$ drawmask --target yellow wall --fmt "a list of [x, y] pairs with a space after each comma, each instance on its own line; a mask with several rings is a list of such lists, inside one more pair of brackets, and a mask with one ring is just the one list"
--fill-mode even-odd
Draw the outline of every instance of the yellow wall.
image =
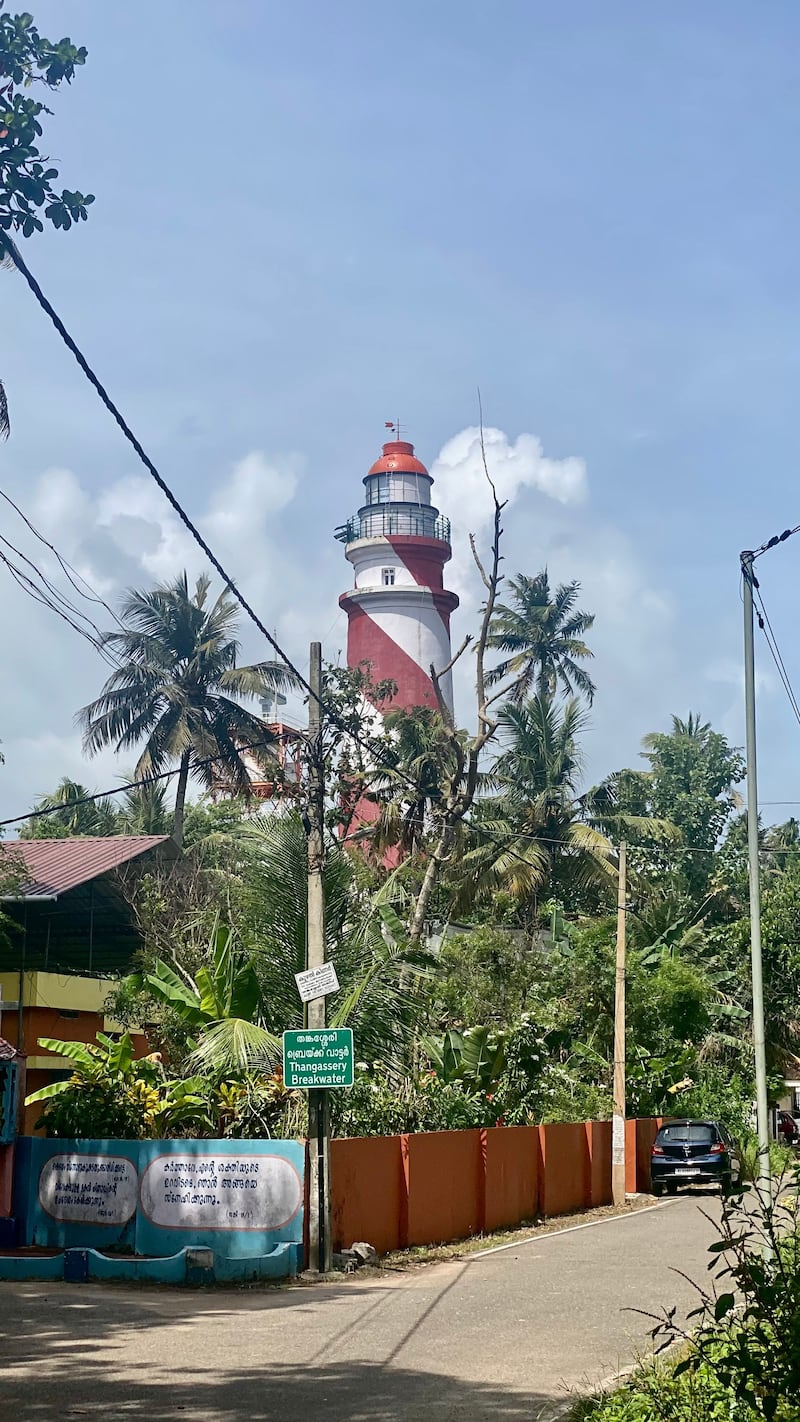
[[[23, 1003], [25, 1007], [41, 1006], [73, 1011], [89, 1011], [101, 1013], [110, 987], [108, 981], [71, 975], [63, 975], [47, 972], [29, 972], [24, 974]], [[0, 972], [0, 982], [5, 1000], [18, 1000], [20, 975], [15, 972]]]

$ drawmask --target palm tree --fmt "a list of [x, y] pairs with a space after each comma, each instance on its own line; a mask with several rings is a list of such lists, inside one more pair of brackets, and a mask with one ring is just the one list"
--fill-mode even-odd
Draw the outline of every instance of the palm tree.
[[[119, 832], [137, 835], [164, 835], [169, 833], [169, 811], [167, 805], [166, 782], [151, 782], [142, 784], [127, 783], [121, 801], [118, 811]], [[125, 776], [126, 782], [134, 780], [134, 776]]]
[[[174, 581], [144, 592], [131, 589], [121, 604], [121, 628], [104, 634], [101, 644], [115, 656], [120, 667], [107, 681], [99, 698], [82, 709], [78, 718], [84, 729], [84, 749], [91, 755], [112, 744], [119, 753], [145, 742], [135, 769], [137, 778], [158, 774], [177, 762], [178, 772], [172, 834], [179, 847], [183, 842], [185, 800], [190, 774], [207, 788], [222, 777], [235, 795], [247, 797], [251, 785], [242, 747], [256, 743], [261, 749], [272, 739], [263, 721], [234, 698], [258, 698], [290, 683], [290, 676], [270, 662], [237, 667], [236, 604], [226, 591], [208, 608], [207, 602], [210, 579], [203, 574], [190, 595], [186, 571]], [[266, 760], [266, 754], [254, 751], [255, 759]]]
[[456, 756], [441, 715], [431, 707], [391, 712], [385, 716], [384, 723], [389, 739], [380, 768], [372, 778], [368, 796], [381, 808], [373, 832], [373, 840], [379, 852], [397, 847], [405, 855], [412, 855], [424, 842], [433, 809], [446, 798], [449, 787], [457, 772]]
[[594, 616], [580, 610], [576, 605], [581, 583], [576, 581], [560, 585], [551, 593], [547, 568], [532, 578], [520, 575], [508, 583], [514, 599], [511, 606], [498, 602], [492, 622], [488, 645], [506, 654], [490, 674], [490, 680], [496, 684], [512, 674], [517, 680], [510, 697], [518, 705], [534, 690], [541, 696], [554, 695], [560, 685], [567, 694], [581, 693], [592, 704], [596, 686], [580, 663], [594, 656], [582, 639], [594, 622]]
[[642, 814], [624, 812], [604, 801], [601, 814], [596, 812], [592, 794], [580, 794], [582, 763], [579, 741], [587, 716], [576, 697], [559, 706], [550, 695], [537, 694], [521, 704], [504, 706], [500, 720], [501, 750], [485, 781], [489, 794], [480, 800], [470, 826], [474, 846], [464, 857], [458, 869], [463, 875], [460, 905], [497, 889], [508, 891], [520, 904], [545, 892], [567, 899], [591, 886], [616, 883], [616, 854], [612, 840], [643, 835], [674, 839], [676, 832], [671, 824]]
[[573, 887], [615, 875], [610, 839], [584, 820], [578, 785], [582, 768], [578, 740], [587, 717], [576, 698], [570, 698], [561, 710], [550, 696], [538, 693], [519, 705], [509, 704], [502, 710], [500, 728], [501, 750], [485, 780], [491, 793], [480, 800], [471, 825], [474, 847], [467, 852], [460, 867], [464, 874], [462, 902], [502, 888], [520, 903], [547, 890], [555, 892], [558, 880], [567, 877]]
[[92, 793], [86, 786], [67, 777], [63, 777], [54, 793], [40, 798], [34, 803], [34, 811], [47, 810], [53, 813], [27, 821], [20, 831], [20, 837], [27, 839], [54, 838], [66, 838], [76, 836], [108, 836], [119, 832], [115, 811], [106, 799], [90, 800]]

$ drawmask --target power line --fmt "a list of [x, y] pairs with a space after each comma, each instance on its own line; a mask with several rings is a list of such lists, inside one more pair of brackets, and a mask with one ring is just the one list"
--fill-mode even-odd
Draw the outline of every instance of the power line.
[[753, 559], [760, 557], [766, 552], [800, 532], [800, 523], [792, 528], [784, 530], [781, 534], [775, 535], [769, 539], [755, 550], [753, 554]]
[[54, 544], [39, 531], [21, 508], [4, 490], [0, 488], [0, 496], [19, 516], [37, 540], [41, 542], [55, 557], [73, 588], [82, 597], [101, 606], [121, 628], [122, 623], [110, 604], [103, 599], [92, 586], [59, 551]]
[[786, 693], [795, 718], [800, 725], [800, 704], [795, 693], [768, 614], [765, 605], [758, 581], [754, 576], [752, 580], [754, 595], [757, 603], [756, 614], [758, 622]]
[[[241, 592], [166, 482], [102, 384], [30, 270], [13, 241], [0, 230], [0, 251], [5, 251], [24, 279], [41, 308], [46, 314], [108, 411], [175, 512], [241, 607], [283, 662], [295, 680], [345, 734], [375, 757], [376, 746], [356, 733], [313, 689]], [[392, 767], [409, 785], [415, 786], [411, 777]]]
[[[86, 628], [78, 623], [65, 608], [71, 605], [62, 602], [61, 607], [18, 566], [0, 549], [0, 562], [6, 566], [14, 580], [28, 596], [55, 613], [99, 652], [109, 666], [118, 667], [118, 663]], [[81, 615], [76, 609], [72, 609], [76, 617]]]
[[[0, 820], [0, 829], [55, 814], [69, 812], [76, 808], [132, 790], [168, 780], [180, 773], [180, 766], [173, 769], [126, 782], [111, 789], [93, 793], [59, 804], [55, 804], [31, 810], [23, 814]], [[268, 741], [261, 741], [249, 743], [239, 748], [241, 752], [262, 748], [276, 744], [285, 737], [281, 734]], [[210, 756], [193, 762], [193, 769], [227, 760], [226, 756]]]

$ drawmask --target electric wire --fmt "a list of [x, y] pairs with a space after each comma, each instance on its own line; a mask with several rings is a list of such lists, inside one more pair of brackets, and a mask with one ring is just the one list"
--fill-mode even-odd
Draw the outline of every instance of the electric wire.
[[[7, 235], [0, 231], [0, 252], [5, 252], [22, 276], [40, 307], [44, 311], [104, 405], [182, 523], [208, 559], [232, 595], [284, 664], [293, 678], [320, 707], [330, 720], [371, 754], [375, 754], [375, 746], [357, 734], [313, 688], [247, 600], [168, 485], [94, 371], [45, 294], [14, 243]], [[397, 775], [413, 785], [412, 779], [393, 767]]]
[[780, 679], [788, 698], [791, 708], [796, 720], [800, 723], [800, 704], [791, 682], [778, 642], [770, 620], [757, 579], [753, 578], [753, 590], [756, 603], [756, 615], [759, 626], [763, 634]]
[[7, 492], [0, 488], [0, 496], [17, 514], [37, 540], [41, 542], [55, 557], [73, 588], [81, 597], [102, 607], [121, 629], [123, 625], [114, 609], [59, 551], [56, 546], [41, 533], [26, 514]]
[[[0, 829], [72, 810], [135, 789], [166, 781], [180, 774], [179, 766], [166, 771], [153, 774], [125, 782], [111, 789], [95, 792], [58, 804], [54, 804], [30, 810], [25, 813], [0, 820]], [[250, 742], [238, 748], [242, 752], [273, 746], [287, 737], [287, 733], [282, 733], [267, 741]], [[193, 769], [204, 767], [227, 759], [224, 755], [206, 757], [193, 762]]]
[[784, 530], [781, 534], [773, 536], [757, 548], [753, 553], [753, 559], [757, 558], [781, 543], [800, 532], [800, 523], [792, 528]]

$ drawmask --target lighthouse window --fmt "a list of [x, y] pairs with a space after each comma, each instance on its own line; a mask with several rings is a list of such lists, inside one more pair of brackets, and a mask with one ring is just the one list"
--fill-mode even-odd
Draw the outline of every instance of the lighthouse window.
[[386, 473], [375, 476], [371, 476], [367, 491], [367, 504], [376, 504], [389, 502], [390, 498], [389, 477]]
[[395, 582], [395, 569], [391, 567], [387, 568], [386, 567], [382, 569], [382, 581], [384, 586], [392, 586]]

